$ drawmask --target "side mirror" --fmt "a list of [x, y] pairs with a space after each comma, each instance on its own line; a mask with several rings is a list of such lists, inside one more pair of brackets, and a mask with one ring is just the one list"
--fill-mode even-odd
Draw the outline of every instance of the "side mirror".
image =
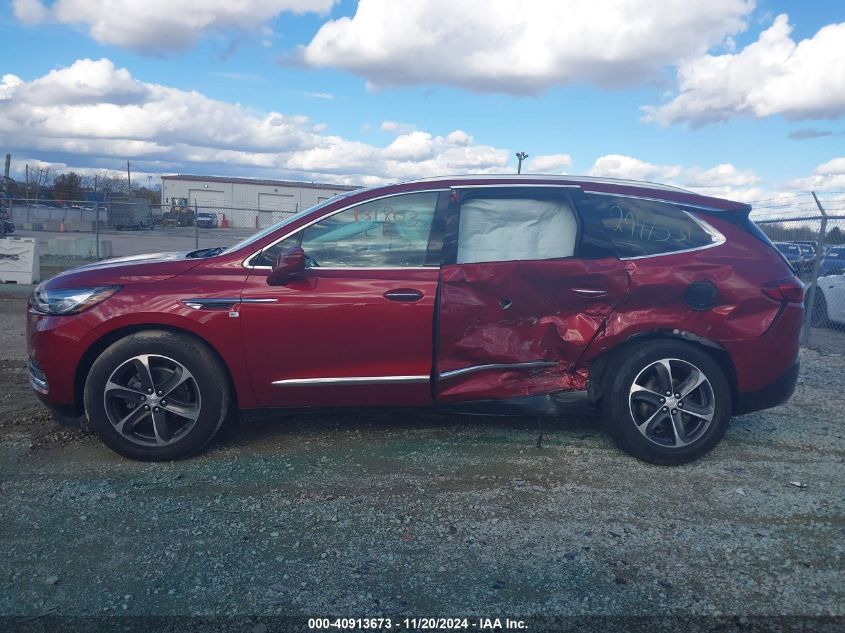
[[281, 252], [277, 255], [274, 265], [268, 278], [268, 283], [273, 284], [283, 284], [304, 271], [306, 267], [307, 256], [301, 247], [296, 246]]

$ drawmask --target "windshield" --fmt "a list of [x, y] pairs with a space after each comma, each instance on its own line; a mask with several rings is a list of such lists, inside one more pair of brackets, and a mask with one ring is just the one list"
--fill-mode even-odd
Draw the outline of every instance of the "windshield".
[[359, 189], [340, 194], [335, 196], [297, 213], [274, 224], [250, 236], [238, 243], [225, 249], [221, 254], [227, 254], [238, 250], [256, 242], [298, 219], [306, 214], [329, 205], [339, 200], [361, 192], [363, 190]]
[[793, 255], [798, 254], [799, 250], [797, 246], [790, 244], [777, 244], [778, 250], [785, 254], [791, 254]]

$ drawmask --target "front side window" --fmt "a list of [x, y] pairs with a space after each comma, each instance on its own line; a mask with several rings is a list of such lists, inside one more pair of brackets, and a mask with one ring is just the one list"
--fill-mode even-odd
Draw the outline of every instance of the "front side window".
[[458, 232], [457, 263], [467, 263], [524, 260], [540, 260], [570, 257], [574, 254], [578, 226], [574, 211], [567, 200], [559, 195], [534, 196], [528, 191], [512, 190], [500, 194], [482, 194], [461, 200]]
[[417, 267], [426, 265], [432, 222], [437, 204], [439, 192], [424, 192], [397, 195], [364, 203], [330, 216], [265, 249], [252, 265], [272, 266], [278, 253], [294, 246], [301, 246], [310, 260], [312, 266], [329, 267]]
[[714, 237], [681, 208], [673, 204], [649, 200], [602, 195], [585, 195], [584, 199], [593, 220], [602, 225], [604, 232], [619, 257], [637, 257], [662, 254], [704, 247], [714, 242]]

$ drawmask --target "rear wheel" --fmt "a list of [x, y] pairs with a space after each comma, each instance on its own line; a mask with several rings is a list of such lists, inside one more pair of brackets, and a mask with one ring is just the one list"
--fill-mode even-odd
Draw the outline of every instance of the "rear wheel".
[[732, 412], [731, 390], [723, 371], [715, 361], [703, 351], [682, 342], [651, 340], [610, 361], [602, 405], [604, 419], [612, 436], [623, 450], [645, 461], [658, 464], [678, 464], [691, 461], [712, 449], [725, 433]]
[[163, 331], [137, 332], [109, 346], [93, 364], [85, 385], [85, 405], [91, 427], [104, 443], [120, 454], [135, 459], [154, 461], [172, 460], [186, 457], [200, 450], [211, 440], [225, 419], [229, 402], [229, 391], [225, 373], [215, 355], [203, 344], [190, 337]]

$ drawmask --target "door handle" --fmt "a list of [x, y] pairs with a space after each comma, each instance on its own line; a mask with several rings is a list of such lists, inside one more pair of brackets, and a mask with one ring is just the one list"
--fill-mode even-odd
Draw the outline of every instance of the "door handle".
[[390, 290], [384, 293], [384, 298], [397, 302], [413, 302], [421, 300], [424, 296], [423, 292], [419, 290], [410, 288], [399, 288], [401, 289]]
[[596, 298], [602, 297], [608, 294], [608, 290], [598, 289], [574, 288], [570, 290], [576, 294], [587, 297]]

